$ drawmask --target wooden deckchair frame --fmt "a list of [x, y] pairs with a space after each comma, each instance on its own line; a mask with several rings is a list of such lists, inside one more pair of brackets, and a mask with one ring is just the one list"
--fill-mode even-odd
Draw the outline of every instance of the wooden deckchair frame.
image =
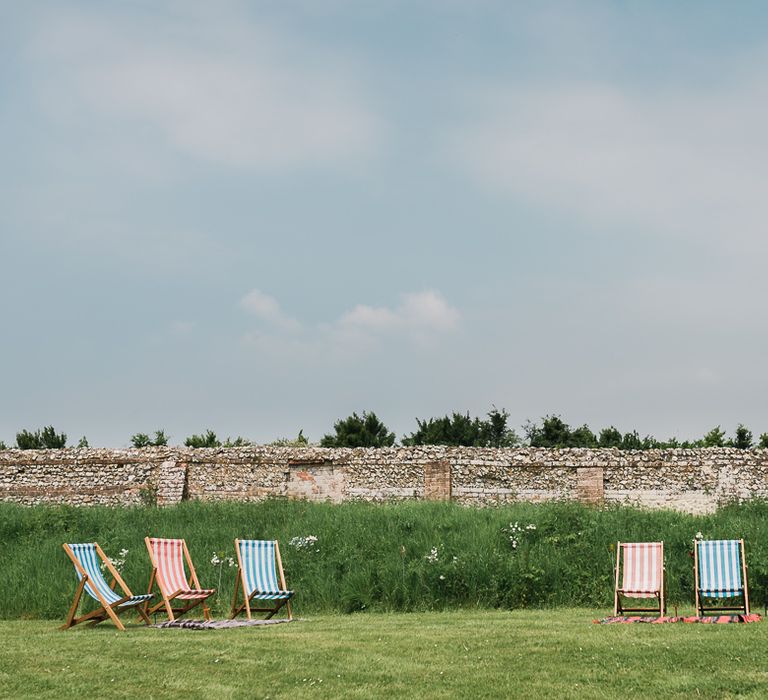
[[[150, 540], [155, 538], [145, 537], [145, 542], [153, 567], [149, 583], [148, 592], [152, 594], [152, 587], [156, 584], [163, 600], [149, 609], [145, 605], [145, 612], [149, 615], [155, 614], [164, 607], [170, 621], [174, 621], [178, 615], [182, 615], [198, 605], [202, 605], [204, 620], [211, 620], [211, 613], [205, 601], [215, 593], [215, 589], [191, 599], [181, 599], [185, 602], [182, 607], [174, 607], [173, 602], [178, 596], [186, 593], [185, 589], [180, 589], [167, 596], [157, 580], [157, 574], [158, 568]], [[200, 584], [186, 544], [186, 539], [181, 539], [183, 555], [189, 569], [192, 581], [198, 591], [202, 588]]]
[[74, 599], [67, 616], [65, 624], [59, 628], [65, 630], [83, 622], [89, 621], [92, 626], [105, 620], [109, 617], [120, 631], [125, 631], [125, 627], [118, 616], [124, 612], [135, 610], [147, 626], [151, 623], [144, 609], [147, 603], [124, 607], [119, 607], [134, 596], [110, 560], [105, 554], [98, 543], [94, 543], [96, 552], [107, 568], [113, 578], [110, 587], [114, 590], [115, 586], [119, 585], [125, 595], [113, 603], [108, 603], [95, 584], [90, 587], [102, 607], [76, 618], [76, 612], [83, 595], [86, 584], [90, 578], [71, 548], [65, 543], [63, 548], [80, 576], [80, 580], [76, 590]]
[[743, 539], [738, 539], [741, 562], [743, 593], [714, 600], [732, 600], [742, 597], [744, 602], [740, 605], [719, 605], [705, 606], [704, 599], [709, 597], [700, 595], [699, 574], [699, 559], [698, 554], [699, 544], [699, 540], [694, 540], [694, 563], [695, 585], [695, 596], [696, 612], [697, 616], [704, 616], [708, 613], [733, 612], [742, 612], [746, 615], [750, 615], [750, 608], [748, 590], [747, 573], [747, 569]]
[[[290, 598], [280, 599], [274, 599], [267, 601], [259, 601], [259, 603], [273, 602], [275, 606], [269, 607], [252, 607], [251, 602], [259, 590], [254, 590], [250, 597], [246, 596], [247, 587], [246, 582], [246, 575], [240, 552], [240, 539], [235, 539], [235, 548], [238, 564], [238, 570], [233, 597], [230, 619], [233, 619], [245, 609], [247, 619], [251, 621], [253, 612], [264, 612], [268, 613], [264, 619], [270, 619], [281, 609], [285, 606], [288, 620], [292, 620], [292, 611]], [[280, 585], [283, 590], [287, 589], [278, 542], [274, 540], [276, 564]], [[238, 594], [241, 587], [243, 601], [238, 607]]]
[[623, 543], [619, 541], [616, 548], [615, 581], [614, 608], [614, 616], [622, 615], [625, 613], [634, 613], [647, 614], [652, 613], [662, 617], [666, 614], [667, 610], [666, 601], [666, 570], [664, 556], [664, 543], [660, 541], [661, 569], [661, 574], [660, 589], [655, 592], [655, 599], [659, 605], [651, 607], [647, 606], [630, 608], [623, 605], [622, 597], [633, 597], [631, 596], [622, 596], [623, 591], [620, 587], [620, 565], [623, 561], [622, 552], [623, 551], [622, 544], [636, 544], [634, 543]]

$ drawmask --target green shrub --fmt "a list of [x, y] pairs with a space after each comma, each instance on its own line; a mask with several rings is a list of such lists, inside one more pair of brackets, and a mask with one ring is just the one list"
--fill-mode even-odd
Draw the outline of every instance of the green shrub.
[[23, 429], [15, 435], [18, 449], [49, 449], [62, 448], [66, 446], [67, 437], [65, 433], [57, 434], [53, 426], [48, 426], [34, 432]]
[[215, 433], [211, 430], [209, 430], [203, 435], [198, 435], [194, 434], [185, 440], [185, 445], [194, 448], [208, 448], [221, 447], [221, 443], [218, 439]]

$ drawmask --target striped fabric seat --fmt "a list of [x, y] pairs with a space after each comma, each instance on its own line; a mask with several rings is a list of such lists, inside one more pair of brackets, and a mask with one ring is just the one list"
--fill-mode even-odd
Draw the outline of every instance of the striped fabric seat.
[[[95, 624], [110, 618], [119, 630], [124, 631], [125, 627], [119, 618], [120, 614], [134, 610], [146, 624], [151, 624], [145, 609], [153, 594], [134, 595], [125, 583], [116, 568], [97, 543], [76, 543], [74, 544], [63, 544], [63, 548], [75, 568], [79, 582], [65, 623], [61, 629], [68, 629], [75, 625], [88, 621]], [[77, 617], [77, 612], [84, 592], [99, 603], [98, 607]], [[105, 569], [114, 580], [110, 586], [104, 574]]]
[[174, 621], [177, 615], [185, 614], [198, 605], [202, 606], [204, 619], [211, 620], [211, 615], [205, 601], [215, 593], [215, 589], [205, 589], [201, 587], [184, 539], [151, 538], [146, 536], [145, 541], [153, 567], [150, 583], [150, 592], [155, 583], [159, 587], [162, 600], [148, 611], [151, 615], [164, 609], [170, 621]]
[[[626, 543], [618, 542], [616, 549], [614, 607], [614, 616], [629, 612], [640, 613], [648, 615], [652, 614], [661, 617], [666, 613], [664, 574], [664, 542], [644, 542]], [[643, 599], [650, 599], [654, 601], [652, 605], [635, 603], [636, 607], [627, 607], [624, 598]]]
[[741, 574], [741, 540], [718, 540], [704, 541], [697, 541], [698, 557], [699, 594], [704, 597], [717, 598], [725, 598], [739, 596], [744, 593]]
[[206, 589], [194, 588], [189, 584], [185, 568], [183, 539], [148, 538], [153, 554], [153, 560], [157, 568], [157, 581], [164, 595], [169, 597], [173, 596], [180, 599], [190, 600], [207, 597], [214, 593], [216, 589]]
[[[108, 605], [112, 605], [125, 597], [117, 594], [109, 585], [103, 575], [95, 543], [83, 543], [81, 544], [69, 544], [68, 546], [87, 575], [85, 590], [90, 596], [101, 603], [103, 599]], [[152, 598], [152, 594], [134, 595], [116, 607], [122, 608], [138, 605]], [[83, 574], [76, 569], [78, 580], [83, 579]]]
[[651, 542], [649, 543], [622, 543], [623, 555], [623, 577], [620, 592], [627, 597], [640, 598], [649, 598], [658, 597], [662, 586], [663, 574], [663, 546], [661, 542]]
[[[291, 599], [295, 593], [286, 587], [278, 541], [268, 540], [245, 540], [235, 539], [235, 547], [239, 568], [236, 578], [235, 589], [230, 618], [234, 619], [240, 612], [245, 612], [247, 619], [251, 621], [253, 612], [266, 613], [266, 619], [270, 619], [285, 606], [287, 619], [292, 621]], [[242, 591], [242, 603], [238, 603], [238, 595]]]
[[266, 600], [274, 600], [289, 599], [294, 595], [294, 591], [282, 590], [278, 582], [277, 573], [275, 565], [275, 541], [265, 540], [238, 540], [240, 560], [242, 567], [245, 591], [248, 598]]

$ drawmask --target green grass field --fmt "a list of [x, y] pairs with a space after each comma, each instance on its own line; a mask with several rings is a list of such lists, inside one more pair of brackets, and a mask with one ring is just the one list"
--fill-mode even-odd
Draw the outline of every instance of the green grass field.
[[[427, 612], [461, 608], [502, 609], [572, 607], [605, 608], [613, 603], [613, 570], [616, 541], [665, 540], [669, 603], [685, 606], [693, 603], [692, 539], [698, 530], [709, 538], [745, 538], [751, 598], [758, 607], [768, 598], [768, 504], [759, 502], [725, 508], [707, 517], [623, 507], [596, 509], [570, 503], [518, 504], [495, 508], [467, 508], [450, 503], [333, 504], [272, 500], [256, 503], [185, 503], [171, 508], [26, 507], [0, 503], [0, 618], [64, 619], [77, 581], [74, 570], [61, 547], [63, 542], [98, 541], [110, 557], [128, 548], [123, 576], [135, 593], [146, 591], [151, 568], [143, 539], [145, 535], [186, 538], [202, 585], [219, 589], [212, 603], [217, 617], [226, 614], [233, 591], [236, 570], [211, 565], [212, 552], [234, 556], [234, 537], [279, 539], [289, 587], [297, 591], [296, 612], [303, 616], [350, 612]], [[302, 548], [290, 545], [293, 537], [317, 536], [313, 546]]]
[[162, 630], [133, 627], [121, 634], [108, 624], [59, 632], [52, 621], [0, 621], [0, 696], [14, 698], [111, 697], [175, 698], [477, 698], [726, 698], [730, 697], [765, 698], [768, 694], [768, 625], [593, 625], [591, 619], [606, 615], [606, 610], [563, 609], [495, 612], [462, 611], [437, 613], [328, 615], [273, 627], [210, 631]]

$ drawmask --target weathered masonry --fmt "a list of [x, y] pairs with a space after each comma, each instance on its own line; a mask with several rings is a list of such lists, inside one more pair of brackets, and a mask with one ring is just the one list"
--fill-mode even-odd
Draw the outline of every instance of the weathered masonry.
[[739, 450], [730, 448], [621, 451], [613, 449], [461, 448], [435, 446], [376, 449], [346, 449], [257, 446], [240, 448], [198, 449], [183, 448], [20, 450], [0, 450], [0, 500], [28, 504], [48, 503], [126, 505], [145, 503], [174, 504], [187, 499], [257, 501], [271, 496], [337, 502], [357, 499], [376, 501], [405, 499], [448, 500], [467, 505], [492, 505], [518, 501], [573, 500], [592, 504], [625, 503], [703, 513], [729, 502], [768, 497], [768, 450]]

